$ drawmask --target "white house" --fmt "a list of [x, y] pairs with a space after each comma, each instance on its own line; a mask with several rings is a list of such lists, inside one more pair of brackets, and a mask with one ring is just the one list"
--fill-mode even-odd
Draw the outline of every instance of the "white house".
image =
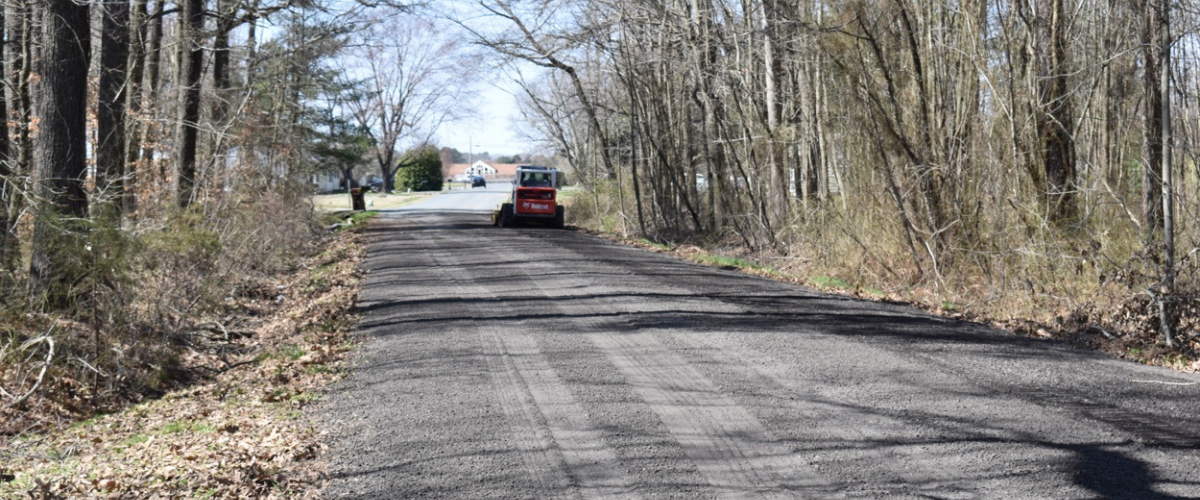
[[464, 173], [468, 175], [475, 175], [487, 177], [494, 176], [499, 171], [494, 167], [485, 161], [481, 160], [476, 162], [466, 169], [465, 169]]
[[444, 165], [443, 170], [443, 176], [448, 179], [453, 178], [459, 178], [459, 176], [469, 176], [478, 175], [492, 180], [499, 179], [511, 179], [515, 174], [516, 167], [521, 164], [505, 164], [495, 163], [484, 160], [480, 160], [470, 164], [462, 163]]
[[313, 174], [312, 181], [318, 193], [330, 192], [339, 190], [341, 187], [341, 176], [339, 172], [325, 172]]

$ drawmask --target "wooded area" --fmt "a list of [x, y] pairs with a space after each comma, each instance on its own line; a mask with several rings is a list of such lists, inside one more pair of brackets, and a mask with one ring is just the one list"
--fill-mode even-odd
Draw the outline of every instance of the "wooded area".
[[[1200, 5], [1182, 0], [834, 0], [461, 0], [442, 3], [363, 0], [5, 0], [0, 11], [0, 353], [0, 436], [21, 436], [109, 411], [260, 360], [244, 340], [256, 335], [234, 323], [289, 301], [271, 275], [309, 270], [294, 298], [330, 290], [341, 306], [296, 307], [289, 335], [320, 330], [338, 344], [352, 321], [353, 269], [343, 269], [337, 284], [320, 275], [342, 258], [316, 251], [330, 224], [313, 214], [313, 173], [338, 172], [349, 189], [363, 167], [377, 171], [384, 190], [435, 188], [442, 178], [434, 135], [440, 123], [470, 117], [478, 84], [515, 79], [528, 134], [542, 140], [571, 170], [570, 223], [664, 244], [687, 245], [763, 263], [755, 272], [834, 286], [865, 297], [902, 301], [1042, 337], [1065, 337], [1130, 359], [1200, 370]], [[296, 363], [306, 355], [283, 343], [264, 355]], [[211, 362], [186, 373], [180, 359], [193, 354]], [[269, 363], [254, 369], [267, 384], [280, 381]], [[326, 355], [345, 346], [318, 342]], [[228, 385], [211, 399], [223, 405]]]
[[[0, 384], [11, 408], [35, 392], [49, 365], [89, 382], [93, 399], [118, 385], [153, 387], [170, 369], [142, 358], [169, 356], [171, 342], [186, 344], [188, 333], [221, 326], [222, 304], [232, 295], [257, 293], [253, 278], [281, 267], [317, 233], [307, 197], [313, 172], [338, 171], [352, 188], [354, 168], [371, 164], [390, 191], [398, 169], [430, 170], [428, 142], [439, 123], [467, 116], [475, 82], [516, 76], [529, 131], [551, 144], [586, 191], [570, 209], [578, 222], [662, 242], [696, 243], [771, 260], [790, 272], [831, 277], [869, 295], [915, 300], [941, 308], [1113, 336], [1148, 335], [1184, 354], [1197, 350], [1200, 165], [1200, 80], [1196, 67], [1200, 9], [1187, 2], [1152, 0], [729, 2], [722, 0], [613, 1], [597, 0], [468, 1], [422, 6], [389, 2], [294, 2], [290, 0], [5, 0], [2, 15], [0, 122], [0, 314]], [[506, 71], [481, 66], [480, 47], [503, 56]]]
[[603, 227], [672, 242], [704, 242], [770, 256], [815, 273], [829, 273], [868, 289], [928, 290], [928, 301], [965, 304], [994, 317], [1036, 317], [1065, 327], [1155, 329], [1171, 345], [1173, 328], [1195, 329], [1198, 229], [1200, 110], [1197, 59], [1199, 10], [1192, 3], [1162, 0], [928, 1], [923, 0], [803, 2], [785, 0], [549, 1], [516, 2], [480, 0], [473, 15], [490, 17], [494, 25], [474, 30], [477, 41], [507, 55], [517, 68], [531, 64], [550, 69], [543, 77], [524, 79], [526, 113], [596, 194], [574, 213], [591, 213]]
[[[340, 170], [353, 186], [353, 171], [374, 153], [390, 189], [400, 144], [447, 116], [462, 87], [445, 81], [457, 46], [448, 41], [427, 50], [403, 38], [404, 33], [435, 31], [429, 22], [413, 16], [409, 5], [387, 2], [306, 2], [259, 0], [4, 0], [0, 28], [0, 82], [0, 229], [0, 418], [20, 413], [31, 399], [53, 393], [52, 414], [86, 413], [160, 387], [172, 379], [180, 348], [195, 348], [197, 335], [227, 330], [238, 300], [274, 298], [264, 279], [294, 265], [297, 256], [314, 248], [324, 230], [308, 199], [313, 192], [313, 174]], [[367, 62], [394, 72], [384, 75], [362, 71]], [[338, 57], [369, 47], [377, 48], [359, 59]], [[20, 432], [4, 426], [17, 421], [1, 418], [0, 433]], [[438, 98], [429, 98], [428, 88], [439, 88]]]

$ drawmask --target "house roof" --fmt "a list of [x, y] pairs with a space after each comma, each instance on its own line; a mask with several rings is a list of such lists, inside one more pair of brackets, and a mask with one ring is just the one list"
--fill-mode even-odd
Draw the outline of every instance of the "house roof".
[[481, 160], [472, 164], [468, 163], [457, 163], [448, 165], [443, 167], [443, 177], [450, 178], [465, 173], [467, 169], [473, 166], [486, 166], [496, 170], [494, 174], [487, 175], [484, 177], [511, 177], [515, 176], [516, 168], [522, 164], [504, 164]]

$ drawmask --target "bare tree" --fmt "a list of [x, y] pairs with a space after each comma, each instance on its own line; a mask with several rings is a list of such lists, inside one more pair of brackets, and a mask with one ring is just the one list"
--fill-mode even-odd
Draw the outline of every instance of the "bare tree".
[[[1045, 189], [1048, 197], [1049, 212], [1052, 219], [1059, 222], [1072, 220], [1077, 216], [1076, 197], [1076, 164], [1074, 134], [1075, 124], [1068, 75], [1071, 71], [1068, 46], [1070, 21], [1067, 0], [1050, 0], [1047, 11], [1037, 10], [1034, 26], [1039, 35], [1037, 58], [1039, 69], [1038, 88], [1039, 98], [1037, 118], [1041, 155], [1046, 183]], [[1046, 3], [1039, 2], [1036, 9], [1047, 9]]]
[[[1168, 0], [1160, 0], [1157, 7], [1160, 12], [1160, 19], [1157, 26], [1157, 47], [1160, 52], [1161, 73], [1158, 85], [1162, 100], [1161, 104], [1161, 138], [1162, 156], [1160, 165], [1161, 179], [1163, 250], [1162, 255], [1163, 267], [1161, 280], [1163, 296], [1159, 300], [1161, 328], [1166, 344], [1170, 347], [1174, 347], [1173, 331], [1177, 322], [1177, 305], [1173, 303], [1175, 291], [1175, 252], [1174, 179], [1172, 162], [1171, 85], [1171, 28], [1170, 19], [1171, 5]], [[1146, 169], [1153, 169], [1154, 165], [1146, 165]]]
[[33, 9], [29, 2], [24, 0], [13, 0], [4, 3], [4, 69], [6, 117], [11, 117], [13, 127], [11, 140], [7, 140], [8, 152], [0, 169], [3, 176], [0, 180], [0, 202], [5, 205], [0, 211], [0, 223], [5, 224], [0, 235], [0, 266], [13, 270], [19, 262], [16, 217], [24, 206], [26, 198], [21, 193], [28, 184], [24, 181], [31, 174], [32, 142], [31, 124], [32, 120], [32, 49], [34, 45]]
[[1164, 70], [1163, 52], [1159, 39], [1160, 25], [1164, 23], [1164, 2], [1157, 0], [1139, 0], [1138, 5], [1142, 20], [1141, 32], [1142, 78], [1145, 100], [1143, 115], [1142, 182], [1142, 213], [1146, 238], [1148, 242], [1160, 240], [1163, 214], [1161, 165], [1163, 161], [1164, 102], [1169, 97], [1163, 95], [1160, 83]]
[[[14, 233], [10, 229], [10, 217], [9, 213], [10, 199], [15, 196], [12, 171], [11, 165], [9, 161], [10, 143], [8, 127], [8, 96], [0, 89], [0, 117], [4, 117], [0, 122], [0, 273], [11, 272], [17, 240]], [[8, 43], [11, 34], [8, 29], [8, 23], [4, 20], [8, 10], [6, 5], [0, 12], [0, 82], [7, 83], [5, 67], [7, 63], [7, 53], [13, 49]], [[5, 276], [1, 273], [0, 278]]]
[[470, 101], [473, 83], [470, 70], [478, 65], [477, 59], [460, 40], [444, 27], [408, 14], [397, 14], [380, 20], [358, 34], [357, 46], [352, 53], [357, 57], [345, 59], [343, 68], [347, 81], [360, 80], [355, 97], [344, 102], [362, 130], [369, 134], [373, 144], [373, 156], [382, 176], [385, 191], [393, 191], [400, 142], [424, 143], [439, 125], [460, 115]]
[[126, 83], [124, 93], [126, 100], [124, 106], [127, 114], [124, 118], [125, 157], [126, 175], [123, 211], [127, 213], [135, 211], [137, 201], [132, 190], [136, 187], [136, 175], [141, 154], [143, 127], [139, 118], [142, 108], [143, 98], [142, 94], [148, 48], [147, 40], [148, 30], [148, 13], [147, 8], [148, 0], [133, 0], [129, 15], [128, 33], [129, 41]]
[[459, 22], [476, 36], [476, 42], [504, 55], [563, 72], [571, 81], [575, 99], [579, 100], [596, 138], [600, 143], [599, 151], [603, 162], [604, 174], [609, 177], [615, 176], [616, 172], [610, 152], [611, 146], [609, 138], [600, 122], [597, 107], [592, 100], [576, 65], [569, 62], [564, 56], [586, 39], [556, 30], [554, 19], [564, 17], [570, 6], [559, 7], [557, 2], [547, 1], [523, 2], [480, 0], [478, 4], [483, 12], [495, 19], [503, 27], [498, 33], [473, 28], [465, 22]]

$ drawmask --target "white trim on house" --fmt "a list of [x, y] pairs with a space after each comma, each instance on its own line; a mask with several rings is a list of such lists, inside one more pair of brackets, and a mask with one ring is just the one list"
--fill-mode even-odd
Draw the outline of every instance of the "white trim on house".
[[464, 174], [468, 175], [491, 176], [495, 175], [498, 171], [496, 169], [482, 160], [477, 161], [465, 170]]

